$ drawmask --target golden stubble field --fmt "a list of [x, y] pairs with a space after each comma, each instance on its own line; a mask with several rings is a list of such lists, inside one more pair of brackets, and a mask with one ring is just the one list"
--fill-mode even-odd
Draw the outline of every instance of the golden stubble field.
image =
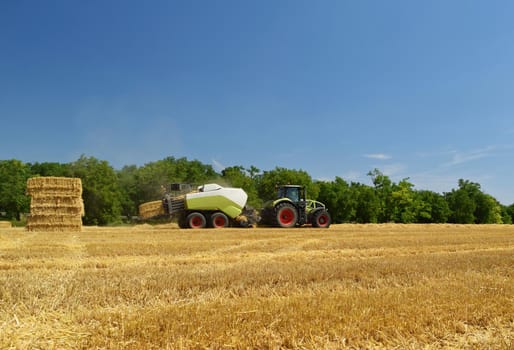
[[82, 233], [35, 233], [13, 228], [0, 228], [0, 349], [368, 349], [514, 349], [514, 226], [408, 225], [385, 225], [335, 225], [327, 230], [306, 228], [285, 230], [268, 228], [209, 230], [181, 230], [171, 225], [116, 228], [85, 227]]

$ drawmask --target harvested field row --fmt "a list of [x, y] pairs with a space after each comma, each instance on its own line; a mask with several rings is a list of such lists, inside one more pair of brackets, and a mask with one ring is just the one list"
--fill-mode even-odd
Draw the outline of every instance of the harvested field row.
[[514, 231], [512, 226], [487, 226], [475, 227], [443, 225], [373, 226], [334, 225], [329, 230], [301, 229], [267, 229], [183, 230], [167, 225], [155, 226], [144, 225], [130, 228], [85, 228], [82, 233], [27, 233], [18, 229], [0, 230], [0, 326], [0, 348], [81, 348], [172, 349], [207, 348], [219, 349], [240, 348], [289, 348], [326, 349], [387, 348], [434, 349], [479, 348], [510, 349], [514, 344]]

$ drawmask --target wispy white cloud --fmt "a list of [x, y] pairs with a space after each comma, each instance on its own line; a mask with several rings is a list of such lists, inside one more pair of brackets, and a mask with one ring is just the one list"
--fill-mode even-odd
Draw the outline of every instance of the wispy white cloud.
[[372, 159], [383, 160], [388, 160], [392, 158], [392, 156], [386, 154], [380, 153], [377, 153], [373, 154], [365, 154], [364, 157]]
[[[478, 148], [465, 150], [455, 149], [417, 154], [417, 156], [424, 158], [424, 163], [416, 167], [417, 171], [409, 175], [418, 189], [427, 189], [442, 193], [450, 191], [458, 186], [458, 179], [465, 179], [483, 184], [483, 190], [487, 192], [487, 188], [493, 188], [497, 186], [498, 178], [493, 169], [486, 165], [494, 158], [496, 162], [501, 162], [509, 159], [513, 149], [512, 145], [505, 144], [501, 145], [498, 144], [494, 145], [488, 145]], [[508, 195], [503, 195], [501, 191], [492, 194], [498, 199], [506, 203], [509, 202]]]
[[438, 151], [422, 152], [416, 152], [415, 155], [419, 158], [431, 158], [435, 160], [440, 168], [446, 168], [472, 162], [481, 159], [495, 157], [511, 153], [514, 148], [514, 145], [509, 145], [506, 144], [502, 145], [490, 145], [480, 148], [461, 151], [463, 150], [454, 149]]
[[450, 161], [444, 163], [443, 165], [448, 166], [454, 166], [474, 161], [480, 159], [489, 157], [494, 155], [496, 150], [498, 150], [498, 146], [488, 146], [483, 148], [469, 151], [465, 152], [455, 150], [450, 152], [451, 157]]

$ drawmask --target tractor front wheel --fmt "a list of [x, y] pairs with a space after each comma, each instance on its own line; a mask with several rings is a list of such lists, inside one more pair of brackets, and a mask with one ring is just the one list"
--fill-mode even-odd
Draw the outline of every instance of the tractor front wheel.
[[292, 204], [288, 203], [282, 203], [276, 206], [276, 221], [279, 226], [285, 228], [290, 228], [295, 226], [297, 222], [298, 218], [298, 213], [296, 208]]
[[312, 219], [312, 224], [314, 227], [323, 228], [327, 228], [330, 226], [331, 222], [331, 218], [329, 213], [325, 210], [319, 210], [313, 214]]

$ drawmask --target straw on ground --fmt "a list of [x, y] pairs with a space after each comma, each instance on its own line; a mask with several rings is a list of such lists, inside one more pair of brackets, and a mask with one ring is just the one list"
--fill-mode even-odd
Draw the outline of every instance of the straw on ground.
[[300, 349], [383, 348], [429, 349], [478, 348], [510, 349], [514, 344], [514, 231], [512, 226], [409, 225], [335, 225], [328, 230], [294, 229], [269, 229], [181, 230], [175, 227], [142, 225], [124, 228], [84, 228], [83, 232], [33, 233], [14, 228], [0, 229], [0, 348], [33, 349], [120, 348], [127, 349], [223, 349], [244, 348], [267, 349], [295, 348]]

